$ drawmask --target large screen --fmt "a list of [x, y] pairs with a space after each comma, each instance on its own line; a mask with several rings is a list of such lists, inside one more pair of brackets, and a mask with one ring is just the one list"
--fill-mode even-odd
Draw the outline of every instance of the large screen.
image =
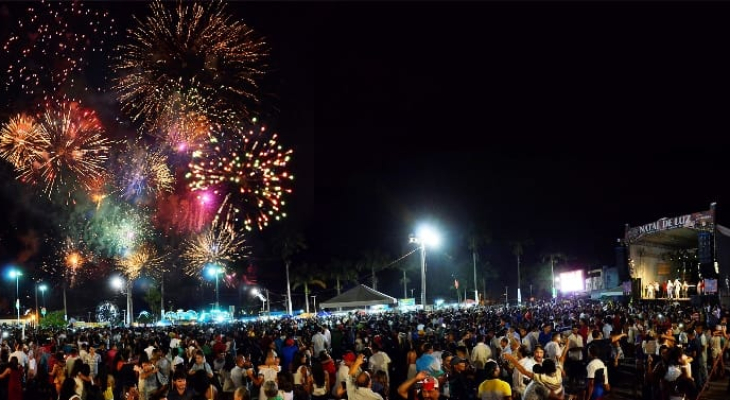
[[559, 280], [561, 293], [567, 293], [582, 292], [585, 290], [584, 286], [585, 284], [584, 275], [582, 270], [575, 270], [577, 271], [566, 272], [560, 273]]

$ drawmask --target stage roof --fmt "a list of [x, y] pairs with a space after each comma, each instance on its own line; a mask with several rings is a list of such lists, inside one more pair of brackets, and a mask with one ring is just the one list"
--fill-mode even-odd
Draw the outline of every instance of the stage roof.
[[675, 229], [667, 230], [644, 235], [644, 236], [631, 244], [637, 245], [658, 246], [676, 248], [696, 248], [698, 245], [698, 230], [690, 228], [677, 228]]

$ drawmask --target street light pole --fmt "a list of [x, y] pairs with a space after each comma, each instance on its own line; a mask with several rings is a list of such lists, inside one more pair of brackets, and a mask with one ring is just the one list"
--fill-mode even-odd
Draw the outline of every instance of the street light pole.
[[426, 244], [434, 246], [438, 246], [440, 239], [437, 234], [427, 226], [422, 226], [416, 234], [415, 236], [411, 236], [410, 241], [412, 243], [420, 244], [421, 260], [421, 305], [425, 311], [427, 299], [426, 292], [427, 287], [426, 280], [426, 271], [427, 267], [426, 260]]
[[219, 308], [219, 286], [218, 271], [216, 268], [215, 276], [215, 280], [216, 300], [216, 310], [220, 309]]
[[421, 303], [424, 311], [426, 307], [426, 298], [427, 300], [426, 293], [426, 253], [425, 244], [421, 242], [421, 283], [422, 287], [421, 294]]
[[16, 299], [17, 321], [17, 325], [20, 326], [20, 308], [19, 287], [19, 277], [22, 276], [22, 272], [18, 270], [14, 269], [10, 271], [10, 273], [11, 277], [15, 277], [16, 283]]
[[42, 303], [44, 308], [46, 307], [45, 298], [45, 291], [47, 290], [47, 286], [45, 284], [41, 284], [39, 288], [41, 290], [42, 298]]
[[38, 305], [38, 282], [35, 282], [35, 319], [36, 329], [39, 319], [40, 315]]
[[551, 271], [552, 281], [552, 298], [555, 299], [556, 297], [555, 278], [554, 268], [555, 264], [555, 260], [554, 256], [551, 255]]
[[478, 290], [477, 280], [477, 276], [476, 261], [477, 263], [476, 255], [476, 251], [472, 252], [473, 258], [473, 265], [474, 285], [475, 285], [474, 290], [474, 295], [475, 305], [479, 305]]
[[311, 295], [311, 296], [313, 299], [313, 309], [315, 314], [317, 313], [316, 308], [316, 299], [317, 295]]

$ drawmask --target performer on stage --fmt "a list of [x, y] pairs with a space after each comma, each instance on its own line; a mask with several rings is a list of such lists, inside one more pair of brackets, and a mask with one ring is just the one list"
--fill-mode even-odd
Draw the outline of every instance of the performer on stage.
[[674, 294], [674, 285], [671, 279], [668, 279], [666, 283], [665, 284], [667, 296], [665, 296], [669, 299], [672, 299]]
[[689, 297], [688, 293], [689, 287], [687, 280], [686, 279], [682, 285], [682, 296], [683, 298], [687, 298]]
[[679, 279], [678, 277], [677, 277], [674, 282], [674, 287], [675, 295], [674, 297], [678, 299], [679, 297], [680, 299], [680, 295], [682, 288], [682, 283]]

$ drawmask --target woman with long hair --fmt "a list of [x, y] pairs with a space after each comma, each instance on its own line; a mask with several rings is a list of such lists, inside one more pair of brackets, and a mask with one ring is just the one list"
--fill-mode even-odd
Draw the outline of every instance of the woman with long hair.
[[81, 397], [77, 394], [76, 389], [76, 383], [74, 379], [65, 379], [59, 391], [59, 395], [58, 400], [81, 400]]
[[66, 378], [66, 363], [63, 352], [61, 351], [56, 353], [56, 361], [51, 372], [51, 374], [53, 381], [55, 387], [56, 393], [61, 393], [61, 389]]
[[23, 368], [19, 365], [17, 357], [11, 357], [8, 366], [2, 374], [0, 374], [0, 379], [8, 378], [7, 397], [8, 400], [22, 400], [22, 396], [23, 392], [22, 385]]
[[158, 387], [155, 364], [150, 360], [146, 351], [142, 351], [140, 354], [139, 361], [137, 367], [139, 375], [139, 380], [138, 387], [141, 400], [149, 400], [151, 394], [155, 392]]
[[309, 365], [308, 357], [304, 351], [298, 351], [295, 355], [292, 365], [295, 400], [309, 400], [312, 392], [312, 377]]
[[312, 365], [312, 377], [313, 379], [312, 400], [327, 400], [329, 392], [331, 388], [330, 383], [329, 374], [325, 371], [321, 362], [314, 362]]

